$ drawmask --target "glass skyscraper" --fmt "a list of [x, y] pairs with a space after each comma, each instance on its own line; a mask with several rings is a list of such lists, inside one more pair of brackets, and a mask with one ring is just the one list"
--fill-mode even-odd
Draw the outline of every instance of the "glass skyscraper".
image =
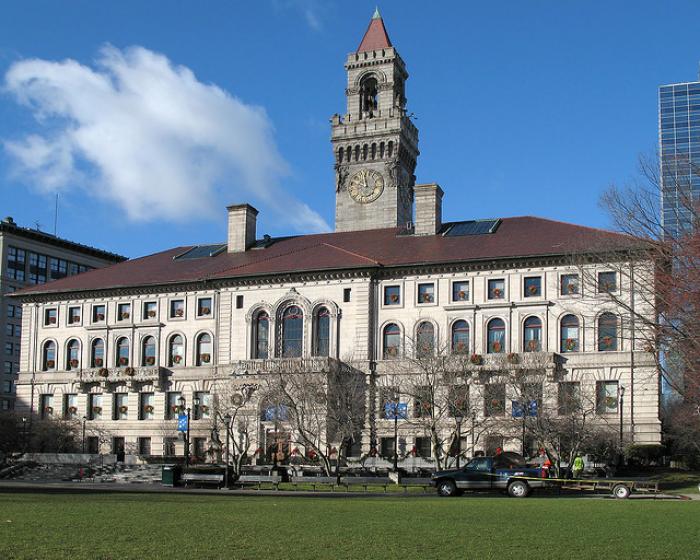
[[700, 202], [700, 81], [667, 85], [659, 87], [659, 130], [662, 190], [662, 221], [665, 234], [676, 236], [681, 232], [688, 230], [692, 224], [692, 214], [689, 209], [692, 204]]

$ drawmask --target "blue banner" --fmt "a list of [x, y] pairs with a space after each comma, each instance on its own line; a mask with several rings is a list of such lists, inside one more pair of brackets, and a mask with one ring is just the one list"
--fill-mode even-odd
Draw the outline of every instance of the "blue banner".
[[179, 414], [178, 416], [177, 431], [182, 432], [187, 432], [188, 426], [188, 419], [187, 414]]
[[384, 408], [385, 415], [385, 419], [407, 419], [407, 403], [386, 402]]
[[[522, 405], [517, 401], [512, 401], [512, 418], [522, 418], [524, 415], [524, 411]], [[536, 417], [538, 412], [538, 408], [537, 401], [535, 400], [528, 403], [527, 411], [527, 415], [531, 417]]]

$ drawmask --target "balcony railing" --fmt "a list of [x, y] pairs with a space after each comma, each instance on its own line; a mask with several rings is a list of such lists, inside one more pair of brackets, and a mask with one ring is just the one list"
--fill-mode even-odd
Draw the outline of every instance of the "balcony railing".
[[119, 383], [123, 382], [130, 386], [133, 382], [141, 383], [154, 383], [159, 384], [163, 376], [163, 368], [156, 366], [138, 366], [136, 367], [93, 368], [82, 370], [78, 372], [78, 376], [80, 384], [99, 383], [103, 384], [110, 383]]
[[243, 375], [250, 374], [312, 372], [320, 373], [333, 371], [338, 366], [338, 362], [335, 358], [321, 357], [313, 357], [311, 358], [282, 358], [246, 360], [237, 361], [226, 367], [232, 375]]

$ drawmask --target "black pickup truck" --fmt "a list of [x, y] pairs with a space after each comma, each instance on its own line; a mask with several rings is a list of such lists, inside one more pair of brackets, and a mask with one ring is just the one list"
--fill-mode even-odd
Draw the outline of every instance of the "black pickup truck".
[[533, 488], [544, 488], [547, 484], [547, 471], [540, 468], [527, 467], [523, 458], [514, 453], [505, 453], [491, 457], [477, 457], [471, 460], [464, 468], [440, 471], [433, 473], [431, 481], [440, 496], [451, 496], [460, 495], [464, 490], [479, 491], [506, 491], [511, 497], [527, 497], [531, 492]]

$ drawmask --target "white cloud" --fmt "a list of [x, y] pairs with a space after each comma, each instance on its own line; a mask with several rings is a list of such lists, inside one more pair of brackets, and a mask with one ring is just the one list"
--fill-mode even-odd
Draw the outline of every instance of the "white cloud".
[[177, 221], [206, 217], [221, 219], [220, 197], [227, 203], [248, 201], [275, 212], [279, 219], [300, 231], [325, 231], [329, 226], [316, 212], [284, 191], [279, 182], [289, 171], [275, 144], [272, 124], [263, 108], [246, 104], [217, 86], [200, 82], [188, 68], [174, 65], [164, 56], [140, 47], [119, 50], [109, 46], [102, 49], [94, 69], [71, 60], [57, 62], [35, 59], [21, 61], [12, 65], [5, 75], [5, 90], [30, 109], [42, 128], [42, 134], [4, 142], [5, 148], [17, 163], [17, 172], [42, 190], [49, 191], [79, 188], [119, 206], [132, 221], [166, 220]]

